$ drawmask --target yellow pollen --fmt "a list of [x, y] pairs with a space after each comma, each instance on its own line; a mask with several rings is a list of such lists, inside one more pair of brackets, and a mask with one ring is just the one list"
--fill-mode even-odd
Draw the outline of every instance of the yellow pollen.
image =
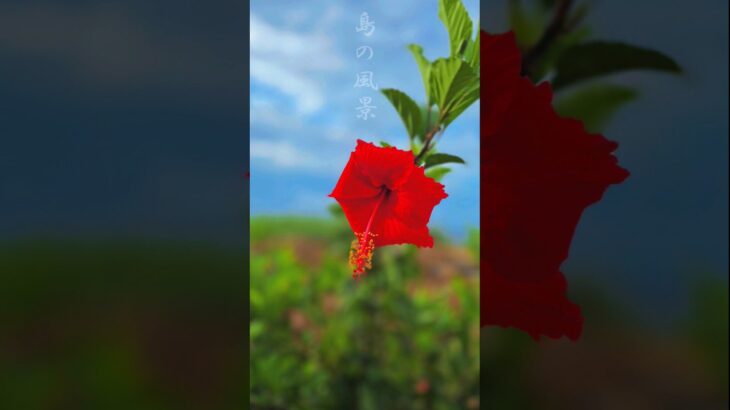
[[365, 274], [367, 270], [372, 268], [372, 258], [375, 246], [374, 241], [375, 234], [367, 231], [363, 233], [355, 233], [356, 237], [352, 242], [349, 255], [349, 263], [353, 269], [353, 278], [356, 279]]

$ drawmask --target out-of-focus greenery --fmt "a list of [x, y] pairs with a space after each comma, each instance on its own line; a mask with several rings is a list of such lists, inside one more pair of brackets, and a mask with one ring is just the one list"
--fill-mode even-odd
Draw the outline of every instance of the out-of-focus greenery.
[[[523, 70], [534, 82], [550, 81], [556, 94], [555, 109], [562, 116], [581, 120], [589, 132], [601, 133], [613, 117], [622, 107], [638, 98], [641, 91], [626, 85], [610, 83], [610, 75], [628, 71], [640, 70], [681, 75], [683, 68], [669, 56], [658, 51], [620, 42], [593, 38], [592, 30], [584, 21], [594, 6], [591, 1], [577, 0], [509, 0], [507, 18], [525, 59]], [[555, 35], [546, 40], [550, 25]], [[565, 6], [565, 13], [559, 18], [559, 10]]]
[[692, 291], [689, 313], [685, 321], [686, 326], [685, 330], [694, 346], [701, 351], [702, 357], [710, 368], [713, 374], [724, 386], [728, 386], [728, 306], [728, 288], [727, 283], [716, 279], [712, 280], [712, 276], [702, 276], [696, 282]]
[[245, 388], [240, 387], [246, 377], [246, 336], [241, 327], [245, 320], [245, 263], [239, 250], [201, 244], [139, 239], [67, 239], [19, 240], [0, 243], [0, 409], [36, 410], [55, 409], [219, 409], [240, 409], [246, 406]]
[[727, 314], [728, 302], [727, 281], [714, 275], [697, 275], [685, 319], [668, 327], [654, 326], [637, 317], [636, 312], [624, 306], [602, 286], [575, 280], [571, 284], [572, 297], [580, 304], [588, 325], [580, 342], [544, 340], [537, 342], [515, 329], [481, 328], [481, 401], [485, 408], [502, 410], [622, 408], [651, 409], [679, 408], [686, 409], [720, 409], [728, 407], [728, 339]]
[[[425, 274], [416, 249], [411, 247], [389, 247], [376, 249], [373, 269], [358, 282], [353, 281], [347, 261], [348, 248], [352, 234], [341, 215], [332, 219], [312, 220], [257, 218], [252, 219], [250, 296], [251, 316], [250, 328], [251, 358], [250, 375], [251, 401], [253, 409], [462, 409], [479, 407], [479, 303], [478, 278], [457, 274], [444, 281], [430, 280]], [[274, 234], [281, 223], [289, 223], [290, 229]]]

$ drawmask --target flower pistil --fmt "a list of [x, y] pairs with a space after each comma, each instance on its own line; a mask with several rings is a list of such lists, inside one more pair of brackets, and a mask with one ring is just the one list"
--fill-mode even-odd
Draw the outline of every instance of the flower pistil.
[[367, 270], [372, 268], [372, 258], [375, 246], [374, 239], [377, 234], [372, 232], [372, 225], [379, 208], [384, 201], [388, 196], [390, 192], [387, 187], [383, 186], [377, 196], [377, 201], [370, 216], [364, 231], [359, 233], [355, 233], [356, 238], [352, 241], [349, 257], [349, 263], [353, 269], [353, 278], [356, 279], [365, 274]]

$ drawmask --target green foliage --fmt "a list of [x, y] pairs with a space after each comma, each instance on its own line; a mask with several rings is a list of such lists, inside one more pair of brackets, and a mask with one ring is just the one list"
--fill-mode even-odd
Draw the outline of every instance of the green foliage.
[[[335, 232], [338, 227], [333, 221], [323, 221], [318, 218], [314, 218], [286, 216], [281, 216], [271, 217], [261, 216], [250, 220], [250, 228], [249, 232], [251, 241], [259, 241], [288, 234], [299, 235], [308, 235], [313, 238], [329, 237]], [[334, 203], [331, 212], [342, 213], [341, 208]]]
[[[252, 242], [250, 290], [251, 321], [249, 329], [251, 334], [251, 402], [254, 409], [368, 409], [395, 408], [420, 409], [464, 409], [467, 401], [479, 397], [478, 286], [472, 278], [455, 277], [442, 286], [430, 286], [420, 271], [415, 247], [383, 247], [376, 251], [373, 269], [360, 281], [354, 282], [345, 257], [347, 250], [338, 236], [334, 233], [331, 237], [314, 239], [305, 234], [288, 243], [290, 236], [280, 237], [280, 245], [266, 248]], [[332, 220], [320, 220], [323, 228], [337, 222], [343, 231], [348, 231], [343, 217]], [[429, 389], [419, 392], [415, 387], [426, 382]], [[320, 255], [318, 260], [308, 260], [314, 254]]]
[[561, 88], [591, 78], [623, 71], [640, 69], [662, 71], [672, 73], [681, 73], [681, 68], [673, 59], [657, 51], [615, 42], [595, 41], [574, 46], [566, 50], [561, 56], [556, 65], [557, 75], [553, 83], [555, 88]]
[[[480, 97], [480, 44], [478, 26], [473, 38], [474, 24], [460, 0], [439, 0], [438, 16], [444, 25], [449, 36], [450, 52], [448, 57], [429, 61], [424, 55], [423, 47], [417, 44], [411, 44], [407, 46], [416, 61], [422, 80], [426, 97], [425, 103], [420, 105], [404, 93], [395, 89], [386, 89], [382, 91], [398, 113], [404, 124], [410, 139], [411, 150], [417, 157], [417, 164], [438, 164], [435, 159], [428, 162], [431, 155], [438, 155], [435, 149], [435, 137], [442, 134], [447, 126], [451, 123]], [[435, 175], [442, 177], [447, 171], [438, 171]]]
[[[147, 238], [112, 239], [95, 237], [86, 239], [0, 241], [0, 334], [11, 336], [0, 338], [0, 351], [19, 354], [0, 354], [0, 409], [91, 408], [117, 410], [134, 409], [191, 408], [189, 403], [214, 398], [221, 409], [245, 408], [246, 399], [239, 384], [246, 378], [247, 361], [244, 335], [230, 332], [241, 326], [248, 305], [244, 294], [246, 261], [241, 259], [241, 250], [197, 243], [154, 240]], [[181, 380], [196, 380], [184, 390], [176, 389]], [[221, 383], [212, 376], [224, 375], [236, 384]], [[221, 363], [214, 370], [199, 363]]]
[[425, 162], [424, 168], [428, 169], [429, 168], [434, 166], [443, 164], [448, 163], [456, 163], [465, 164], [465, 161], [461, 158], [457, 156], [448, 154], [436, 153], [429, 156], [428, 157]]
[[439, 118], [442, 126], [446, 127], [474, 102], [479, 99], [480, 84], [478, 75], [470, 65], [462, 59], [452, 57], [447, 59], [438, 59], [432, 63], [430, 82], [430, 91], [435, 103], [439, 108]]
[[440, 0], [438, 14], [440, 19], [448, 31], [451, 57], [462, 57], [463, 53], [471, 39], [473, 28], [473, 24], [464, 6], [460, 0]]
[[691, 293], [689, 313], [687, 318], [686, 329], [690, 339], [703, 353], [704, 359], [711, 370], [719, 385], [724, 386], [728, 385], [728, 300], [728, 284], [726, 279], [722, 279], [708, 275], [703, 275], [696, 279]]
[[539, 3], [535, 4], [534, 7], [527, 7], [521, 0], [510, 0], [508, 6], [508, 18], [511, 29], [514, 33], [518, 44], [523, 48], [527, 48], [535, 44], [542, 34], [543, 28], [547, 23], [550, 8], [543, 4]]
[[400, 90], [392, 89], [383, 89], [381, 92], [385, 95], [397, 111], [403, 122], [410, 138], [412, 139], [418, 135], [422, 135], [422, 128], [423, 124], [421, 118], [421, 112], [419, 106], [406, 94]]
[[480, 31], [479, 25], [477, 25], [476, 33], [474, 41], [470, 41], [464, 54], [465, 59], [477, 72], [479, 74], [478, 70], [480, 69], [480, 40], [481, 36], [479, 35]]
[[415, 44], [411, 44], [406, 47], [411, 51], [418, 66], [422, 79], [427, 100], [427, 106], [429, 107], [433, 104], [433, 100], [430, 93], [430, 76], [431, 64], [425, 57], [423, 53], [423, 48], [419, 45]]
[[[510, 0], [508, 14], [511, 28], [524, 55], [529, 56], [523, 70], [534, 83], [549, 79], [556, 92], [555, 108], [561, 115], [582, 120], [590, 132], [601, 132], [619, 108], [638, 98], [638, 93], [630, 88], [611, 85], [589, 83], [581, 87], [579, 83], [612, 74], [633, 70], [650, 70], [677, 74], [683, 72], [679, 64], [670, 57], [658, 51], [622, 43], [596, 40], [591, 39], [591, 29], [582, 22], [591, 9], [591, 2], [575, 2], [562, 13], [558, 13], [558, 6], [566, 3], [553, 0], [536, 0], [532, 1]], [[569, 94], [563, 95], [562, 90], [570, 86]]]
[[[434, 107], [427, 108], [426, 106], [421, 106], [421, 115], [424, 120], [423, 125], [424, 123], [424, 130], [429, 130], [438, 128], [439, 121], [438, 108]], [[417, 141], [423, 142], [423, 136]]]
[[633, 88], [615, 85], [605, 84], [597, 84], [580, 88], [568, 95], [563, 96], [555, 101], [555, 110], [562, 116], [581, 120], [589, 132], [601, 132], [617, 110], [625, 104], [634, 100], [638, 97], [638, 92]]
[[535, 62], [533, 69], [527, 74], [534, 82], [538, 82], [548, 77], [553, 71], [558, 60], [566, 50], [587, 40], [590, 38], [591, 30], [587, 27], [580, 27], [558, 37], [554, 41], [539, 60]]
[[466, 242], [466, 246], [475, 260], [480, 261], [480, 231], [477, 227], [469, 230]]
[[491, 327], [484, 327], [480, 329], [481, 369], [480, 379], [482, 398], [483, 402], [487, 404], [486, 408], [523, 410], [530, 409], [540, 410], [541, 406], [536, 405], [532, 392], [526, 382], [525, 373], [529, 365], [533, 352], [536, 348], [534, 340], [524, 333], [512, 328], [507, 329]]
[[436, 167], [434, 168], [429, 169], [425, 172], [426, 176], [427, 176], [435, 180], [440, 182], [446, 174], [450, 173], [452, 169], [445, 167]]

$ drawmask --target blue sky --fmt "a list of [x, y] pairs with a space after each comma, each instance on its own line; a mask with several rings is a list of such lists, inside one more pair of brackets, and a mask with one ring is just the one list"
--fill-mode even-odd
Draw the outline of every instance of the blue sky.
[[[437, 15], [438, 1], [399, 0], [395, 1], [301, 2], [295, 1], [253, 2], [251, 6], [250, 29], [251, 83], [251, 214], [326, 215], [327, 206], [334, 201], [326, 196], [331, 192], [358, 138], [375, 142], [383, 140], [402, 148], [409, 146], [405, 130], [395, 111], [379, 92], [353, 87], [358, 71], [373, 71], [375, 83], [381, 88], [399, 88], [421, 102], [424, 98], [424, 91], [416, 65], [405, 46], [410, 43], [421, 44], [430, 60], [449, 54], [447, 34]], [[468, 229], [479, 225], [478, 102], [449, 127], [439, 144], [440, 151], [462, 156], [468, 165], [456, 167], [443, 181], [450, 196], [435, 209], [431, 223], [456, 239], [463, 238]], [[376, 117], [366, 121], [356, 118], [358, 99], [363, 96], [372, 96]], [[375, 24], [375, 30], [370, 38], [355, 31], [361, 12], [367, 12]], [[371, 60], [357, 59], [354, 51], [361, 45], [371, 46], [375, 54]], [[479, 15], [479, 1], [465, 1], [465, 6], [475, 21]]]

